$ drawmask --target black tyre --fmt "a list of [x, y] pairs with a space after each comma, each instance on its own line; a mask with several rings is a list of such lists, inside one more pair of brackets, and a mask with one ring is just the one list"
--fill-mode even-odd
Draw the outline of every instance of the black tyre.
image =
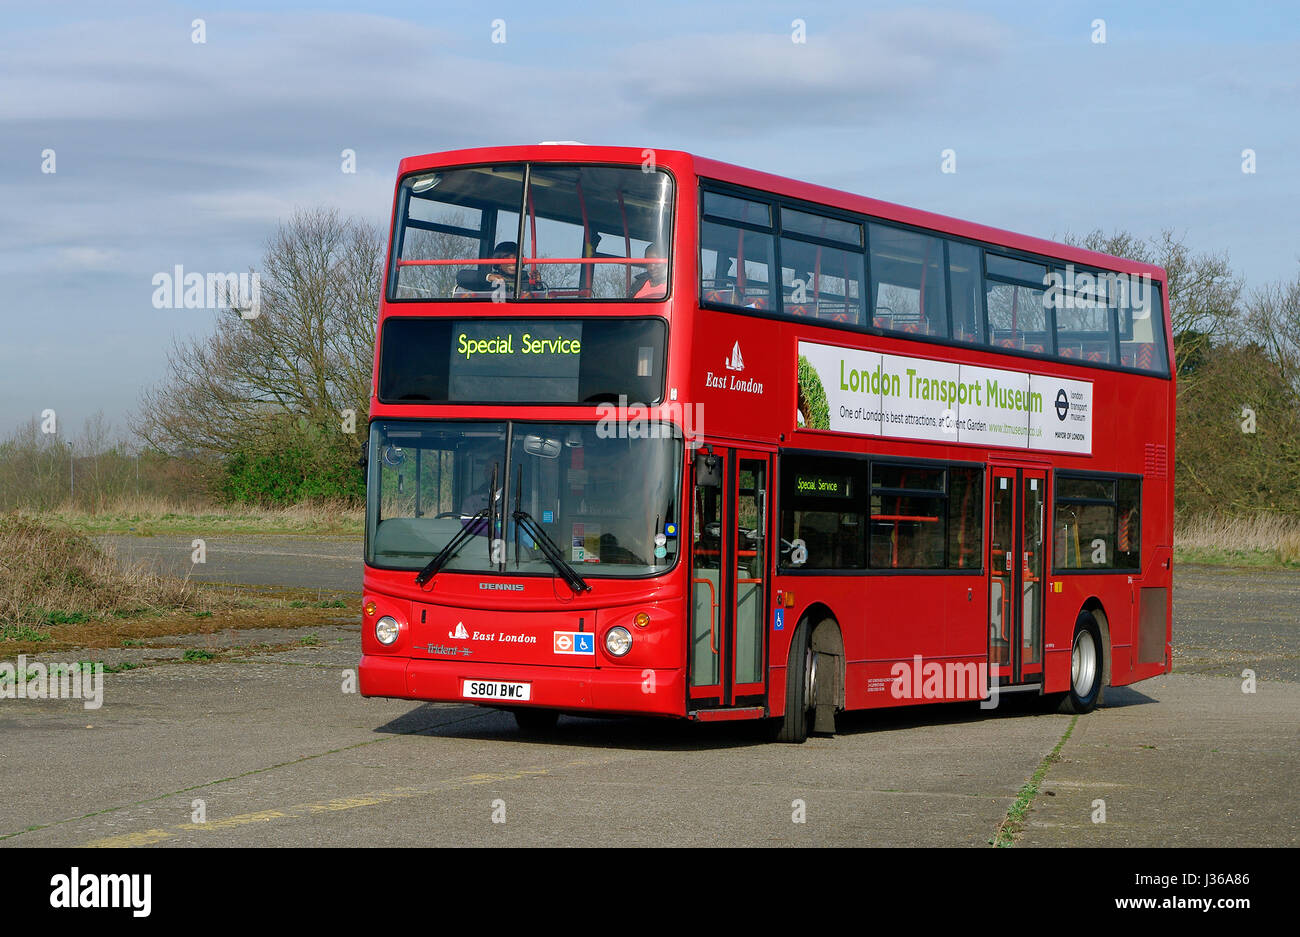
[[1068, 713], [1089, 713], [1096, 707], [1101, 692], [1103, 675], [1103, 650], [1099, 626], [1090, 612], [1083, 612], [1078, 617], [1072, 643], [1071, 666], [1071, 684], [1069, 692], [1065, 694], [1060, 703], [1060, 711]]
[[797, 627], [792, 642], [786, 672], [786, 699], [784, 716], [773, 720], [773, 739], [781, 742], [802, 743], [807, 739], [811, 714], [808, 701], [808, 689], [813, 676], [813, 656], [810, 652], [810, 626], [806, 620]]
[[550, 709], [529, 709], [520, 708], [512, 711], [519, 730], [522, 734], [536, 736], [547, 735], [554, 731], [558, 720], [558, 712]]

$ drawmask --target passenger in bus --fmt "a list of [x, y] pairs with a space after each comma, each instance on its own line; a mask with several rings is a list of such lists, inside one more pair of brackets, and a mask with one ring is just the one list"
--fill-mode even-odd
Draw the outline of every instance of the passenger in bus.
[[482, 264], [458, 272], [453, 296], [462, 296], [483, 293], [493, 293], [504, 284], [507, 296], [513, 296], [513, 292], [517, 265], [517, 243], [508, 241], [499, 243], [490, 256], [503, 262], [490, 265]]
[[[637, 299], [660, 299], [666, 297], [667, 263], [653, 263], [648, 265], [646, 271], [634, 278], [631, 285], [631, 297]], [[655, 243], [649, 243], [645, 249], [644, 257], [648, 259], [664, 259], [663, 250]]]

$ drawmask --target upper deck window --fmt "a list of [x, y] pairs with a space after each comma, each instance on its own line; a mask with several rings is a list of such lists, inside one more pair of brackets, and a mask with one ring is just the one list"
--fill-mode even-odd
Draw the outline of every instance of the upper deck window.
[[707, 302], [763, 310], [773, 309], [772, 281], [775, 264], [771, 205], [706, 191], [702, 201], [703, 217], [700, 227], [700, 272], [702, 297]]
[[1116, 300], [1120, 343], [1120, 364], [1160, 374], [1168, 373], [1164, 327], [1164, 310], [1160, 287], [1148, 279], [1128, 278], [1131, 287], [1127, 296], [1121, 296]]
[[873, 224], [869, 226], [870, 270], [873, 291], [872, 322], [876, 327], [926, 336], [948, 337], [943, 242], [938, 238], [887, 226]]
[[406, 177], [400, 187], [389, 295], [390, 300], [470, 300], [651, 301], [667, 299], [673, 190], [672, 178], [664, 171], [597, 165], [513, 164], [433, 171]]
[[853, 331], [879, 331], [937, 344], [983, 347], [1001, 354], [1053, 356], [1075, 365], [1139, 370], [1160, 376], [1168, 376], [1167, 323], [1160, 287], [1146, 274], [1119, 273], [930, 230], [704, 178], [700, 214], [700, 303], [707, 308], [727, 307], [758, 316], [780, 316]]
[[780, 212], [782, 237], [780, 247], [784, 309], [785, 314], [828, 320], [835, 323], [854, 325], [860, 323], [865, 279], [862, 224], [798, 210], [782, 206]]
[[1039, 354], [1052, 354], [1054, 345], [1054, 336], [1049, 329], [1047, 293], [1047, 270], [1045, 266], [986, 252], [985, 256], [986, 284], [986, 307], [991, 344], [996, 347]]

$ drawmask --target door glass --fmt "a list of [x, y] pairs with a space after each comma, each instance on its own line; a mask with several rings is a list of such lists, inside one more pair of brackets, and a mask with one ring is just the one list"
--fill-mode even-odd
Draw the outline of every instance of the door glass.
[[765, 559], [764, 526], [765, 463], [760, 460], [742, 460], [739, 467], [737, 485], [736, 576], [735, 597], [735, 665], [734, 680], [737, 685], [761, 682], [763, 647], [764, 595], [763, 574]]
[[1015, 546], [1013, 541], [1014, 477], [994, 476], [990, 519], [991, 540], [990, 555], [990, 661], [992, 665], [1011, 665], [1011, 645], [1014, 615], [1011, 607]]
[[1039, 626], [1041, 611], [1041, 580], [1043, 531], [1043, 499], [1045, 483], [1041, 478], [1025, 477], [1024, 484], [1022, 521], [1023, 547], [1022, 621], [1021, 658], [1022, 666], [1039, 663]]
[[[719, 470], [705, 478], [697, 464], [692, 513], [692, 586], [693, 608], [691, 639], [691, 686], [714, 686], [720, 684], [719, 637], [721, 630], [720, 616], [723, 584], [721, 575], [723, 499], [724, 488], [718, 483], [723, 475]], [[721, 469], [721, 458], [711, 456], [717, 468]]]

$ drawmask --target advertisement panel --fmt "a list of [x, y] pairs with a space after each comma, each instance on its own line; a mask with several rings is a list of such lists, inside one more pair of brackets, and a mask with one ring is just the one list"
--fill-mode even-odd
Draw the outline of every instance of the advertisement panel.
[[1092, 451], [1093, 383], [1031, 373], [857, 350], [810, 342], [798, 342], [798, 427], [887, 437], [1088, 454]]

